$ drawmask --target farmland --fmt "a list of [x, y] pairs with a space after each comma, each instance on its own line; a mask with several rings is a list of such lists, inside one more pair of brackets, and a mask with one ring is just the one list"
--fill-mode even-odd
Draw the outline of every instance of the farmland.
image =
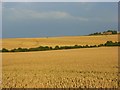
[[[119, 86], [117, 85], [118, 79], [118, 47], [98, 47], [100, 48], [94, 47], [96, 48], [86, 48], [62, 50], [50, 51], [25, 52], [13, 52], [15, 53], [10, 52], [2, 53], [2, 82], [3, 88], [56, 88], [116, 88]], [[7, 38], [2, 40], [3, 44], [2, 43], [2, 48], [4, 48], [11, 49], [20, 47], [23, 48], [28, 48], [42, 46], [51, 46], [53, 47], [57, 45], [61, 46], [78, 45], [96, 45], [105, 43], [107, 41], [118, 41], [118, 36], [116, 35], [100, 35], [96, 36], [71, 36], [57, 37], [35, 38]]]
[[[67, 50], [47, 51], [29, 52], [9, 53], [4, 53], [2, 54], [3, 58], [3, 73], [2, 77], [3, 83], [3, 87], [8, 88], [8, 87], [17, 88], [44, 88], [67, 88], [71, 87], [76, 88], [116, 88], [118, 87], [117, 83], [118, 79], [118, 47], [102, 47], [98, 48], [91, 48], [77, 49]], [[99, 40], [95, 42], [99, 43]]]
[[10, 49], [22, 47], [20, 48], [29, 48], [41, 46], [51, 46], [53, 47], [57, 45], [62, 46], [67, 46], [71, 45], [69, 46], [76, 45], [96, 45], [103, 44], [107, 41], [118, 41], [118, 35], [99, 35], [97, 36], [69, 36], [57, 37], [53, 37], [37, 38], [10, 38], [12, 39], [8, 38], [2, 40], [2, 47], [5, 48]]
[[29, 0], [16, 0], [12, 1], [8, 0], [1, 0], [1, 31], [0, 46], [1, 44], [0, 51], [1, 58], [0, 65], [0, 89], [2, 85], [3, 90], [7, 90], [20, 89], [25, 90], [32, 89], [36, 90], [41, 89], [54, 89], [81, 90], [91, 90], [95, 88], [95, 90], [115, 90], [120, 89], [120, 67], [119, 56], [120, 44], [119, 15], [119, 11], [120, 3], [116, 2], [107, 2], [109, 1], [101, 2], [89, 2], [85, 1], [81, 2], [80, 0], [74, 1], [70, 0], [62, 1], [49, 1]]

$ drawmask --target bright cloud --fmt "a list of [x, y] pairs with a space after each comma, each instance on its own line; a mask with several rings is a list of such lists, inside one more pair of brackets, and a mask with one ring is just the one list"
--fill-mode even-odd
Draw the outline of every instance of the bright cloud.
[[9, 17], [7, 14], [9, 20], [10, 19], [16, 20], [20, 19], [18, 20], [25, 19], [43, 19], [48, 20], [52, 19], [65, 20], [65, 19], [70, 20], [77, 20], [84, 21], [88, 21], [88, 19], [87, 18], [74, 16], [66, 12], [58, 11], [52, 11], [40, 12], [31, 10], [27, 10], [23, 9], [25, 10], [21, 9], [10, 8], [8, 9], [7, 7], [7, 10], [5, 10], [9, 15], [10, 13]]

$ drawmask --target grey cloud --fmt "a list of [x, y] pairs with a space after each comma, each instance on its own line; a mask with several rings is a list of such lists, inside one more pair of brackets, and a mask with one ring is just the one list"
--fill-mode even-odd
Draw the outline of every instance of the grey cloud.
[[40, 12], [34, 11], [32, 10], [22, 9], [8, 8], [10, 9], [6, 8], [6, 10], [3, 10], [7, 13], [11, 15], [8, 16], [7, 14], [7, 17], [10, 21], [11, 19], [15, 21], [17, 20], [26, 19], [46, 19], [44, 20], [49, 19], [47, 20], [54, 19], [58, 19], [61, 20], [59, 19], [66, 20], [64, 19], [71, 20], [75, 20], [84, 21], [88, 21], [88, 19], [87, 18], [74, 16], [66, 12], [58, 11], [54, 11]]

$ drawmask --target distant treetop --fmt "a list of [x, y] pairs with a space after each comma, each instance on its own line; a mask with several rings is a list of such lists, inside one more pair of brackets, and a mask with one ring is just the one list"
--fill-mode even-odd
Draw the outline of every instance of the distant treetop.
[[108, 31], [100, 32], [96, 32], [88, 35], [109, 35], [116, 34], [120, 33], [116, 30], [106, 30]]

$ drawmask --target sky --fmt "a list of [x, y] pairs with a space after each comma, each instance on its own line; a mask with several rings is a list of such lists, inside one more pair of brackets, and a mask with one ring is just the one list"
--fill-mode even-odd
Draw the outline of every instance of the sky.
[[118, 3], [116, 2], [5, 2], [3, 3], [2, 4], [2, 37], [5, 38], [12, 38], [31, 37], [45, 37], [64, 36], [68, 36], [85, 35], [96, 32], [100, 32], [105, 31], [109, 29], [118, 30]]
[[9, 2], [119, 2], [119, 0], [2, 0], [0, 1]]

